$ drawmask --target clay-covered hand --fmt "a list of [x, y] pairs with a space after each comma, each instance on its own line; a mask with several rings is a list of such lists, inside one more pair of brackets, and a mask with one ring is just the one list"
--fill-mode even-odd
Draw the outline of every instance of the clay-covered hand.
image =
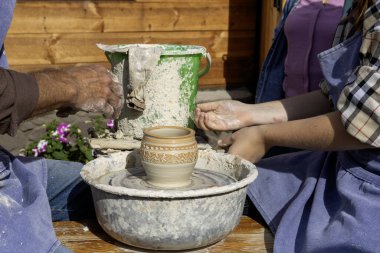
[[254, 163], [260, 160], [270, 148], [270, 144], [266, 141], [263, 129], [259, 126], [255, 126], [251, 127], [243, 128], [237, 131], [230, 135], [223, 138], [218, 141], [218, 145], [222, 147], [229, 147], [228, 153], [238, 156]]
[[104, 67], [100, 65], [90, 65], [86, 66], [67, 68], [69, 69], [45, 71], [34, 73], [40, 88], [40, 96], [37, 108], [37, 112], [42, 113], [48, 109], [57, 109], [60, 116], [77, 111], [94, 112], [101, 113], [108, 118], [117, 118], [120, 114], [123, 103], [123, 93], [122, 86], [116, 82], [115, 76]]
[[249, 119], [252, 115], [251, 106], [238, 101], [232, 100], [224, 100], [221, 101], [198, 104], [195, 113], [195, 123], [197, 127], [206, 130], [216, 130], [220, 131], [235, 130], [249, 125]]
[[88, 112], [98, 112], [103, 114], [107, 117], [117, 118], [120, 114], [123, 100], [123, 93], [122, 86], [117, 83], [117, 79], [104, 67], [100, 65], [90, 65], [92, 66], [87, 66], [68, 69], [67, 71], [74, 80], [75, 81], [76, 95], [72, 100], [72, 108]]

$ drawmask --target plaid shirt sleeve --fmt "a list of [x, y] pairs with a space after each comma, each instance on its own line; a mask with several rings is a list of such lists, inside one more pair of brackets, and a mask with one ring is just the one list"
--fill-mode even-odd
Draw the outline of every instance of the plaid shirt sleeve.
[[362, 45], [360, 50], [361, 64], [357, 71], [357, 77], [355, 81], [344, 88], [339, 98], [337, 106], [342, 116], [342, 121], [348, 133], [364, 143], [370, 144], [375, 147], [380, 147], [380, 58], [380, 0], [377, 0], [375, 5], [366, 11], [363, 27], [364, 33]]

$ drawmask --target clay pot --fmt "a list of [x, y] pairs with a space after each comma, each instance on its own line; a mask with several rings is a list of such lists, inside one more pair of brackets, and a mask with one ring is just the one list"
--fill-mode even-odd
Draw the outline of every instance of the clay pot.
[[183, 187], [191, 184], [190, 178], [197, 160], [198, 154], [198, 149], [194, 130], [188, 128], [175, 126], [158, 126], [144, 129], [140, 152], [142, 165], [147, 175], [147, 182], [152, 185], [164, 188], [172, 188]]

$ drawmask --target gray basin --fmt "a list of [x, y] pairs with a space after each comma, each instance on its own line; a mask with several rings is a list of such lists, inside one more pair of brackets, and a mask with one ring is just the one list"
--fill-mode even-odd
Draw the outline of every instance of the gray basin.
[[[183, 189], [157, 189], [149, 187], [144, 187], [144, 177], [140, 176], [142, 168], [139, 157], [138, 151], [121, 152], [105, 157], [100, 157], [86, 164], [81, 172], [82, 177], [91, 187], [98, 222], [107, 233], [114, 238], [126, 244], [137, 247], [156, 250], [182, 250], [203, 247], [218, 242], [227, 236], [239, 223], [244, 205], [247, 185], [253, 182], [257, 175], [257, 171], [254, 165], [246, 161], [231, 155], [215, 152], [211, 150], [199, 151], [199, 156], [195, 169], [201, 171], [224, 176], [232, 179], [226, 183], [206, 184], [202, 187], [191, 187]], [[118, 180], [118, 183], [112, 183], [111, 176], [120, 173], [133, 176], [134, 180]], [[133, 187], [134, 182], [141, 180], [137, 187]], [[121, 182], [125, 182], [126, 186]]]

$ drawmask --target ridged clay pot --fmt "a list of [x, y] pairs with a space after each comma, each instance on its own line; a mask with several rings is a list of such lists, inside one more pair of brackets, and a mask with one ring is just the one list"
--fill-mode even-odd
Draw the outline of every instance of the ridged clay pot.
[[176, 126], [158, 126], [144, 129], [140, 152], [142, 165], [147, 175], [147, 182], [152, 185], [162, 188], [175, 188], [187, 186], [191, 184], [191, 176], [198, 157], [198, 149], [194, 130], [188, 128]]

